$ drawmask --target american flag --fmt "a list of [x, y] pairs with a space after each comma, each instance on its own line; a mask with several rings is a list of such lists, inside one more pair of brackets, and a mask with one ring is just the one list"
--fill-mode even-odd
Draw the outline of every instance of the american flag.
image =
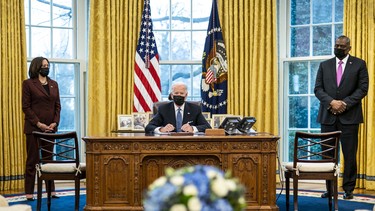
[[142, 15], [141, 28], [136, 51], [135, 62], [134, 87], [134, 101], [133, 112], [144, 112], [151, 111], [153, 103], [159, 101], [161, 98], [161, 86], [159, 74], [159, 57], [156, 44], [154, 35], [152, 30], [153, 26], [151, 17], [150, 0], [144, 0], [144, 9]]
[[207, 84], [209, 84], [213, 82], [216, 82], [217, 78], [216, 80], [216, 71], [213, 71], [211, 67], [207, 70], [206, 75], [206, 76], [205, 80]]

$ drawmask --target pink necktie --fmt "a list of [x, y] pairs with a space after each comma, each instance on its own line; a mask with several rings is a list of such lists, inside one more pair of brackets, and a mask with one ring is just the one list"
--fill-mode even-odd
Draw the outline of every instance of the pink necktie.
[[337, 86], [339, 86], [342, 76], [343, 72], [342, 67], [343, 61], [341, 60], [340, 59], [337, 71]]

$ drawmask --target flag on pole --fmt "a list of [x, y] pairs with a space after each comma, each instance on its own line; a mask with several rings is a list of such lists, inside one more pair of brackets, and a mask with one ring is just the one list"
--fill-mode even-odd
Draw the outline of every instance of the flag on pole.
[[203, 112], [209, 112], [212, 114], [223, 114], [227, 113], [227, 75], [228, 71], [226, 53], [222, 32], [219, 19], [217, 5], [217, 1], [213, 0], [210, 18], [205, 43], [202, 61], [202, 77], [201, 86], [202, 108]]
[[144, 0], [144, 9], [142, 15], [141, 28], [137, 46], [135, 58], [134, 83], [134, 101], [133, 112], [144, 112], [151, 111], [153, 103], [159, 101], [161, 98], [161, 86], [159, 74], [159, 57], [156, 44], [155, 39], [153, 32], [153, 28], [151, 16], [150, 0]]

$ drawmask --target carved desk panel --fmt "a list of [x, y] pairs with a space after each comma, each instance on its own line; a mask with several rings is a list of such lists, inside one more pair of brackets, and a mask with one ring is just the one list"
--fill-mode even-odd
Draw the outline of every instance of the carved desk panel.
[[231, 171], [233, 176], [237, 177], [246, 188], [247, 210], [278, 210], [276, 203], [276, 154], [278, 137], [268, 134], [262, 134], [247, 136], [206, 136], [202, 135], [196, 136], [151, 136], [139, 133], [125, 133], [121, 134], [111, 134], [98, 136], [84, 137], [83, 139], [86, 143], [86, 166], [87, 170], [86, 187], [87, 196], [85, 210], [143, 210], [142, 201], [144, 192], [153, 181], [164, 174], [164, 168], [169, 167], [177, 168], [189, 165], [203, 164], [216, 166], [225, 171]]

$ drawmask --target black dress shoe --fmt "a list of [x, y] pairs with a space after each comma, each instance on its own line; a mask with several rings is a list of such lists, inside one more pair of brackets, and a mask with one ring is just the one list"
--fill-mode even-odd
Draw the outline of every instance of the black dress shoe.
[[354, 192], [349, 191], [347, 192], [345, 192], [344, 196], [343, 194], [343, 199], [353, 199], [354, 198], [353, 193]]
[[55, 198], [56, 199], [60, 198], [60, 197], [56, 195], [52, 195], [51, 198]]
[[329, 194], [328, 192], [323, 192], [325, 193], [321, 194], [321, 198], [328, 198]]
[[33, 197], [31, 198], [26, 198], [28, 202], [29, 201], [35, 201], [35, 198]]

